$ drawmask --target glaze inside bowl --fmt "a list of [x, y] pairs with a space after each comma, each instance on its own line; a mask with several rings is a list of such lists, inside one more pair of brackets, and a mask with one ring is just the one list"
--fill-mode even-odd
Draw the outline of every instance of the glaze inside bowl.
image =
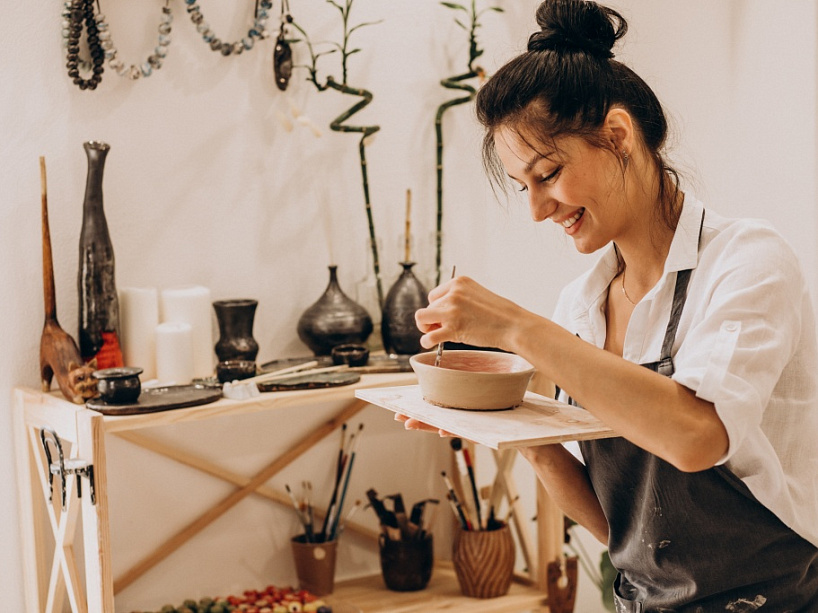
[[436, 352], [418, 354], [410, 358], [410, 363], [417, 376], [425, 401], [443, 407], [475, 410], [496, 410], [512, 408], [521, 404], [530, 379], [534, 372], [533, 366], [524, 359], [514, 354], [476, 350], [448, 350], [443, 353], [440, 367], [434, 367]]

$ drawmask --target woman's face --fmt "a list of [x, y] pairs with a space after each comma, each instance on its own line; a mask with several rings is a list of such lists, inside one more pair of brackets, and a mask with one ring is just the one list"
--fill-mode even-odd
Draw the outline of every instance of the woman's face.
[[582, 253], [592, 253], [618, 238], [626, 227], [628, 211], [625, 196], [622, 168], [617, 157], [609, 150], [592, 146], [579, 137], [566, 137], [558, 140], [558, 151], [545, 147], [528, 145], [514, 130], [502, 127], [495, 134], [495, 148], [509, 177], [527, 194], [532, 218], [538, 222], [548, 219], [562, 226], [565, 234], [572, 238], [578, 251]]

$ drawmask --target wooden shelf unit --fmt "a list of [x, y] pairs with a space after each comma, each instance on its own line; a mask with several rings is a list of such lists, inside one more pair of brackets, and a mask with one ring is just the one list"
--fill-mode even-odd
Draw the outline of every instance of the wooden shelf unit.
[[[221, 399], [208, 405], [137, 415], [107, 416], [65, 400], [58, 392], [45, 393], [27, 388], [15, 389], [15, 432], [27, 612], [61, 613], [66, 597], [73, 613], [110, 613], [115, 611], [114, 596], [250, 494], [260, 494], [288, 506], [289, 498], [265, 485], [270, 478], [369, 404], [353, 396], [357, 389], [415, 383], [413, 373], [364, 374], [359, 383], [342, 387], [300, 391], [266, 393], [248, 400]], [[107, 462], [105, 436], [112, 433], [153, 451], [194, 466], [232, 484], [236, 489], [170, 538], [163, 545], [120, 576], [113, 577], [107, 497]], [[138, 433], [140, 429], [338, 401], [345, 402], [341, 409], [287, 449], [256, 474], [249, 477], [232, 474], [199, 458], [188, 457]], [[440, 610], [455, 612], [475, 609], [475, 600], [461, 596], [450, 565], [439, 561], [431, 586], [422, 592], [401, 594], [385, 590], [379, 576], [339, 583], [337, 595], [360, 607], [365, 612]], [[491, 606], [480, 611], [544, 611], [547, 562], [559, 559], [562, 553], [563, 517], [538, 488], [538, 526], [536, 560], [530, 566], [529, 586], [515, 582], [508, 596], [491, 600]], [[91, 500], [87, 479], [82, 478], [82, 498], [75, 495], [77, 478], [66, 479], [67, 505], [62, 511], [57, 490], [50, 505], [49, 471], [39, 438], [42, 427], [52, 429], [61, 440], [70, 443], [70, 460], [93, 466], [95, 501]], [[81, 517], [84, 581], [78, 568], [73, 534]], [[375, 539], [373, 531], [350, 524], [347, 528]], [[53, 557], [49, 559], [49, 539], [53, 547]]]

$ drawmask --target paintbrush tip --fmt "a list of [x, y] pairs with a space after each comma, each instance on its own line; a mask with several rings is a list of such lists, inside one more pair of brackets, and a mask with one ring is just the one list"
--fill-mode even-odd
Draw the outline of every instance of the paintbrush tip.
[[451, 439], [450, 444], [453, 450], [458, 451], [462, 449], [462, 441], [460, 438], [454, 437], [456, 438]]

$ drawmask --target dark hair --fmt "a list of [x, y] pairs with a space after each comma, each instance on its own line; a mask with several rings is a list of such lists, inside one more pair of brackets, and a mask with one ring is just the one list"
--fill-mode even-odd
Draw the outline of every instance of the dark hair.
[[674, 228], [678, 217], [675, 205], [679, 189], [678, 173], [665, 161], [662, 151], [667, 136], [668, 126], [661, 104], [649, 86], [627, 66], [613, 59], [612, 46], [627, 33], [627, 21], [615, 10], [584, 0], [544, 0], [536, 10], [536, 20], [541, 29], [530, 36], [527, 51], [509, 61], [494, 74], [479, 91], [476, 98], [476, 109], [479, 120], [486, 130], [483, 142], [483, 159], [486, 170], [496, 184], [503, 183], [505, 177], [495, 150], [494, 135], [499, 127], [510, 127], [528, 143], [530, 138], [541, 143], [552, 143], [560, 136], [579, 136], [594, 146], [611, 149], [610, 143], [603, 140], [599, 131], [611, 107], [620, 106], [629, 112], [658, 171], [660, 214], [669, 227]]

